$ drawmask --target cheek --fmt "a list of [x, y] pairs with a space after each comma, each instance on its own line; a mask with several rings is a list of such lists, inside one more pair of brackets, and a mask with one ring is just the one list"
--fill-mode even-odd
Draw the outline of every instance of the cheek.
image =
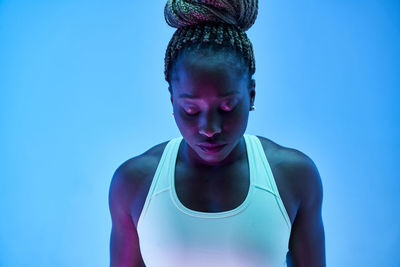
[[224, 126], [227, 131], [236, 132], [240, 132], [244, 131], [247, 127], [249, 112], [247, 109], [246, 105], [242, 105], [238, 106], [236, 111], [235, 111], [234, 115], [227, 120], [226, 119], [225, 126]]
[[183, 114], [182, 113], [178, 113], [178, 115], [175, 115], [175, 118], [177, 126], [180, 130], [182, 132], [191, 132], [196, 131], [197, 127], [197, 119], [193, 119], [189, 118]]
[[227, 129], [237, 129], [242, 127], [242, 125], [247, 123], [248, 113], [247, 115], [244, 109], [245, 108], [240, 108], [233, 114], [225, 120], [224, 125]]

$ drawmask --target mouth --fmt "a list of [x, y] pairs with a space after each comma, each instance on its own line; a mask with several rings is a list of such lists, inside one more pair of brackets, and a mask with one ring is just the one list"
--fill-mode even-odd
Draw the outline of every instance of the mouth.
[[199, 145], [199, 146], [204, 152], [209, 153], [211, 154], [216, 153], [222, 150], [226, 145], [227, 144], [224, 144], [220, 145], [215, 145], [209, 146]]

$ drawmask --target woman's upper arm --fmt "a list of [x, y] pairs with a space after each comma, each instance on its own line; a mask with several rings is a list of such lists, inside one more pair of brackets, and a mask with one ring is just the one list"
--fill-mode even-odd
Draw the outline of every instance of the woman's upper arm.
[[139, 267], [144, 266], [139, 247], [139, 241], [137, 231], [130, 214], [130, 204], [132, 200], [132, 194], [128, 194], [128, 192], [132, 192], [132, 172], [126, 171], [122, 165], [115, 172], [112, 178], [109, 191], [109, 206], [112, 222], [112, 226], [110, 240], [110, 267]]
[[308, 157], [300, 161], [299, 161], [296, 168], [297, 178], [302, 179], [298, 190], [301, 191], [302, 198], [300, 206], [293, 224], [289, 245], [290, 253], [290, 266], [297, 267], [321, 267], [326, 266], [325, 257], [325, 241], [324, 228], [321, 213], [323, 193], [322, 183], [317, 169], [313, 161]]

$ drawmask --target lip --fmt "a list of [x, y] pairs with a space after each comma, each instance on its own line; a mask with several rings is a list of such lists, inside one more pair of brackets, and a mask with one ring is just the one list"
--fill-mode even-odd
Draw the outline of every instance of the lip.
[[204, 152], [209, 153], [211, 154], [216, 153], [222, 150], [226, 145], [227, 144], [222, 144], [224, 145], [213, 146], [205, 147], [207, 146], [199, 145], [199, 146]]
[[225, 145], [226, 144], [215, 142], [202, 142], [204, 143], [200, 143], [199, 146], [206, 148], [210, 148], [208, 149], [214, 148]]

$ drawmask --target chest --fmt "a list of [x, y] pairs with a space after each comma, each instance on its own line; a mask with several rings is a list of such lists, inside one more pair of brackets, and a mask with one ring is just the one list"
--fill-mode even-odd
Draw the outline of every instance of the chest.
[[[175, 171], [175, 178], [174, 180], [176, 193], [179, 200], [184, 206], [192, 210], [204, 212], [220, 212], [232, 210], [245, 201], [249, 190], [250, 182], [250, 171], [247, 159], [236, 163], [229, 168], [216, 172], [206, 172], [187, 168], [178, 162]], [[294, 196], [293, 188], [287, 178], [275, 163], [273, 159], [268, 159], [271, 167], [278, 190], [292, 224], [297, 211], [298, 203]]]
[[174, 181], [175, 185], [175, 189], [179, 200], [184, 206], [192, 210], [204, 212], [218, 212], [232, 210], [241, 204], [245, 199], [249, 190], [250, 182], [249, 168], [247, 163], [241, 162], [235, 164], [229, 168], [220, 171], [208, 172], [190, 169], [178, 163], [175, 169], [175, 177]]

